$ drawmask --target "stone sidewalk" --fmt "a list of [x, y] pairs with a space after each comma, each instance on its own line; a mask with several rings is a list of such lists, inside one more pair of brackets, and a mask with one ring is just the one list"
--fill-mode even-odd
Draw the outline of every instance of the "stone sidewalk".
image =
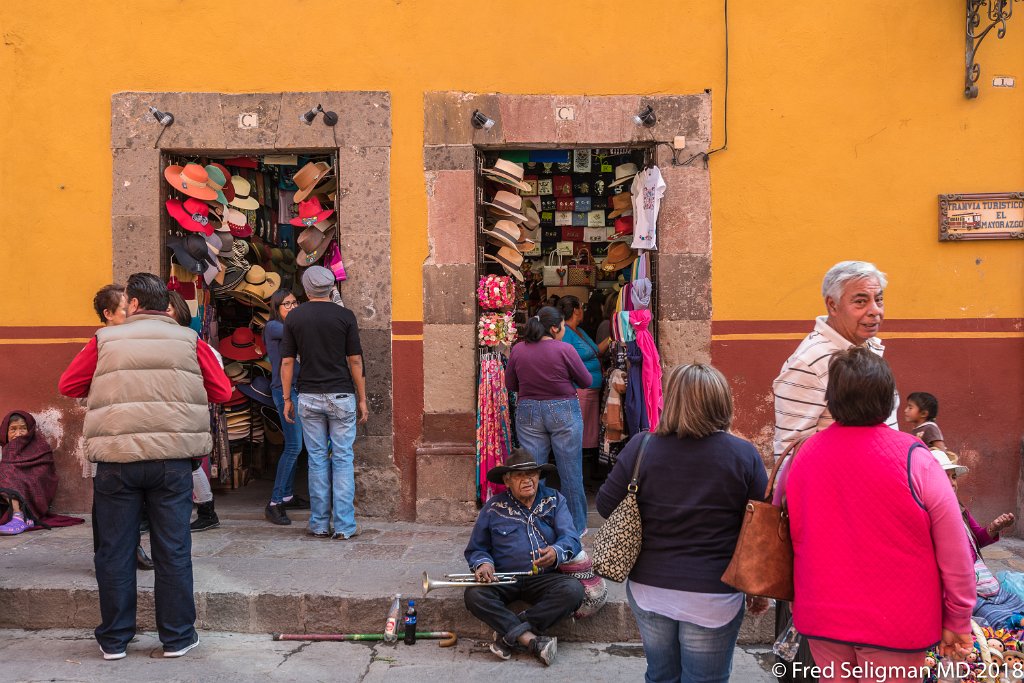
[[[439, 589], [422, 599], [421, 576], [424, 570], [437, 579], [449, 572], [466, 572], [463, 550], [471, 529], [466, 526], [433, 526], [360, 520], [362, 534], [351, 541], [331, 541], [308, 536], [298, 514], [292, 526], [273, 526], [244, 508], [237, 517], [227, 510], [220, 528], [192, 535], [198, 625], [201, 629], [246, 633], [361, 633], [381, 631], [391, 597], [397, 592], [416, 599], [423, 630], [452, 630], [466, 637], [483, 637], [487, 629], [465, 611], [461, 589]], [[0, 538], [0, 629], [93, 628], [98, 622], [98, 601], [93, 564], [91, 529], [86, 525]], [[625, 600], [624, 585], [609, 582], [609, 602], [595, 618], [562, 623], [554, 633], [565, 640], [611, 642], [638, 641], [634, 619]], [[138, 572], [140, 628], [153, 629], [152, 572]], [[746, 620], [740, 642], [767, 642], [772, 639], [773, 614]]]
[[[359, 683], [442, 681], [487, 681], [491, 683], [523, 683], [536, 680], [590, 681], [597, 683], [642, 680], [646, 665], [642, 648], [638, 643], [559, 643], [558, 659], [550, 669], [521, 654], [503, 663], [488, 652], [484, 643], [462, 638], [455, 647], [441, 649], [432, 641], [420, 641], [412, 647], [402, 644], [273, 642], [268, 636], [205, 631], [200, 634], [200, 646], [180, 659], [150, 658], [150, 651], [162, 652], [154, 633], [142, 633], [129, 647], [126, 659], [104, 662], [90, 631], [79, 630], [0, 630], [0, 655], [4, 681], [157, 681], [167, 683], [179, 681], [232, 682], [249, 681]], [[763, 667], [771, 665], [765, 648], [736, 648], [731, 680], [747, 683], [769, 683], [775, 680]]]

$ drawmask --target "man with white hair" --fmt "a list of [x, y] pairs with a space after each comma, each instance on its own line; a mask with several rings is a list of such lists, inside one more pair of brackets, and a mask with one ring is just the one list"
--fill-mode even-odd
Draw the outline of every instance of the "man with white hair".
[[[833, 353], [863, 344], [881, 357], [885, 349], [877, 335], [884, 317], [883, 296], [887, 283], [886, 277], [874, 264], [862, 261], [843, 261], [833, 266], [824, 277], [822, 289], [827, 315], [817, 317], [813, 330], [784, 364], [780, 373], [773, 383], [775, 407], [774, 453], [777, 457], [792, 443], [823, 429], [834, 422], [825, 404], [825, 391], [828, 383], [829, 363]], [[897, 394], [893, 411], [885, 424], [898, 430], [897, 415], [899, 399]]]
[[[881, 357], [885, 347], [876, 337], [884, 317], [883, 293], [887, 285], [887, 278], [874, 264], [862, 261], [843, 261], [833, 266], [824, 277], [822, 291], [827, 314], [816, 318], [814, 327], [784, 364], [780, 373], [773, 383], [775, 404], [774, 454], [778, 458], [789, 445], [826, 428], [834, 422], [825, 402], [825, 393], [829, 377], [829, 364], [834, 353], [856, 346], [864, 345]], [[778, 660], [786, 669], [776, 675], [779, 682], [816, 681], [808, 672], [814, 664], [807, 641], [802, 639], [794, 664]], [[789, 626], [791, 606], [780, 601], [776, 608], [776, 637]], [[893, 410], [885, 424], [898, 430], [897, 417], [899, 395], [896, 391]]]

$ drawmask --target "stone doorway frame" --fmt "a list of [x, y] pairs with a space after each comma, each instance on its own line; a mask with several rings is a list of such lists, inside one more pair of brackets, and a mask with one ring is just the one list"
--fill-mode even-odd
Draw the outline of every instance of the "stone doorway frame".
[[[356, 442], [356, 501], [360, 515], [393, 518], [413, 515], [414, 461], [395, 457], [394, 438], [391, 331], [390, 192], [391, 108], [389, 92], [332, 91], [235, 94], [183, 92], [120, 92], [111, 97], [111, 144], [113, 160], [112, 224], [113, 280], [123, 282], [130, 273], [141, 271], [161, 273], [165, 240], [160, 225], [162, 186], [161, 153], [261, 154], [314, 152], [336, 153], [339, 161], [338, 204], [345, 221], [359, 230], [341, 230], [340, 244], [349, 280], [341, 287], [346, 304], [358, 318], [364, 350], [370, 418]], [[340, 116], [334, 129], [323, 124], [321, 116], [306, 126], [298, 117], [318, 104]], [[148, 104], [175, 115], [174, 124], [162, 128], [148, 111]], [[240, 128], [242, 113], [257, 114], [258, 127]]]
[[[709, 170], [698, 155], [690, 165], [673, 165], [672, 140], [685, 134], [687, 146], [676, 155], [682, 161], [708, 151], [711, 137], [711, 95], [592, 96], [479, 94], [450, 91], [424, 93], [424, 163], [427, 197], [427, 234], [429, 254], [423, 265], [424, 326], [423, 333], [424, 405], [422, 437], [417, 452], [417, 520], [431, 522], [471, 521], [475, 516], [476, 280], [475, 170], [476, 149], [655, 146], [655, 159], [668, 185], [659, 217], [657, 324], [663, 365], [710, 360], [711, 332], [711, 202]], [[653, 128], [636, 128], [631, 118], [648, 104], [654, 108], [658, 121]], [[490, 130], [474, 129], [469, 121], [477, 109], [495, 121]], [[558, 117], [564, 107], [573, 107], [573, 120]]]

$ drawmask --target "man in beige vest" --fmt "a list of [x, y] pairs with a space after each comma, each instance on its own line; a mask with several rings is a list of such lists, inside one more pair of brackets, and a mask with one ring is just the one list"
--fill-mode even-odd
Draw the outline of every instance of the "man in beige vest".
[[192, 471], [189, 459], [206, 455], [213, 449], [208, 404], [228, 401], [232, 387], [209, 346], [191, 329], [182, 327], [167, 314], [168, 294], [165, 284], [154, 274], [137, 273], [130, 276], [126, 288], [128, 318], [124, 324], [100, 329], [60, 377], [59, 390], [65, 397], [87, 397], [88, 410], [84, 426], [87, 458], [98, 465], [93, 487], [98, 545], [95, 560], [102, 621], [94, 632], [105, 660], [122, 659], [136, 631], [136, 599], [135, 549], [143, 500], [150, 516], [157, 626], [165, 657], [179, 657], [197, 645], [189, 521], [191, 513]]

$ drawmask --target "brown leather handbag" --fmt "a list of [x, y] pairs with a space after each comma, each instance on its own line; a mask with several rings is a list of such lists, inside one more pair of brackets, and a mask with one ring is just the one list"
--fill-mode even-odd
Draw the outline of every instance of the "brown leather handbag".
[[772, 505], [776, 478], [783, 463], [791, 456], [795, 459], [796, 453], [803, 440], [790, 445], [783, 453], [773, 468], [767, 487], [764, 500], [749, 500], [746, 505], [744, 517], [733, 556], [721, 579], [725, 583], [749, 595], [768, 597], [791, 602], [794, 596], [793, 571], [793, 549], [790, 534], [788, 514], [784, 497], [780, 506]]

